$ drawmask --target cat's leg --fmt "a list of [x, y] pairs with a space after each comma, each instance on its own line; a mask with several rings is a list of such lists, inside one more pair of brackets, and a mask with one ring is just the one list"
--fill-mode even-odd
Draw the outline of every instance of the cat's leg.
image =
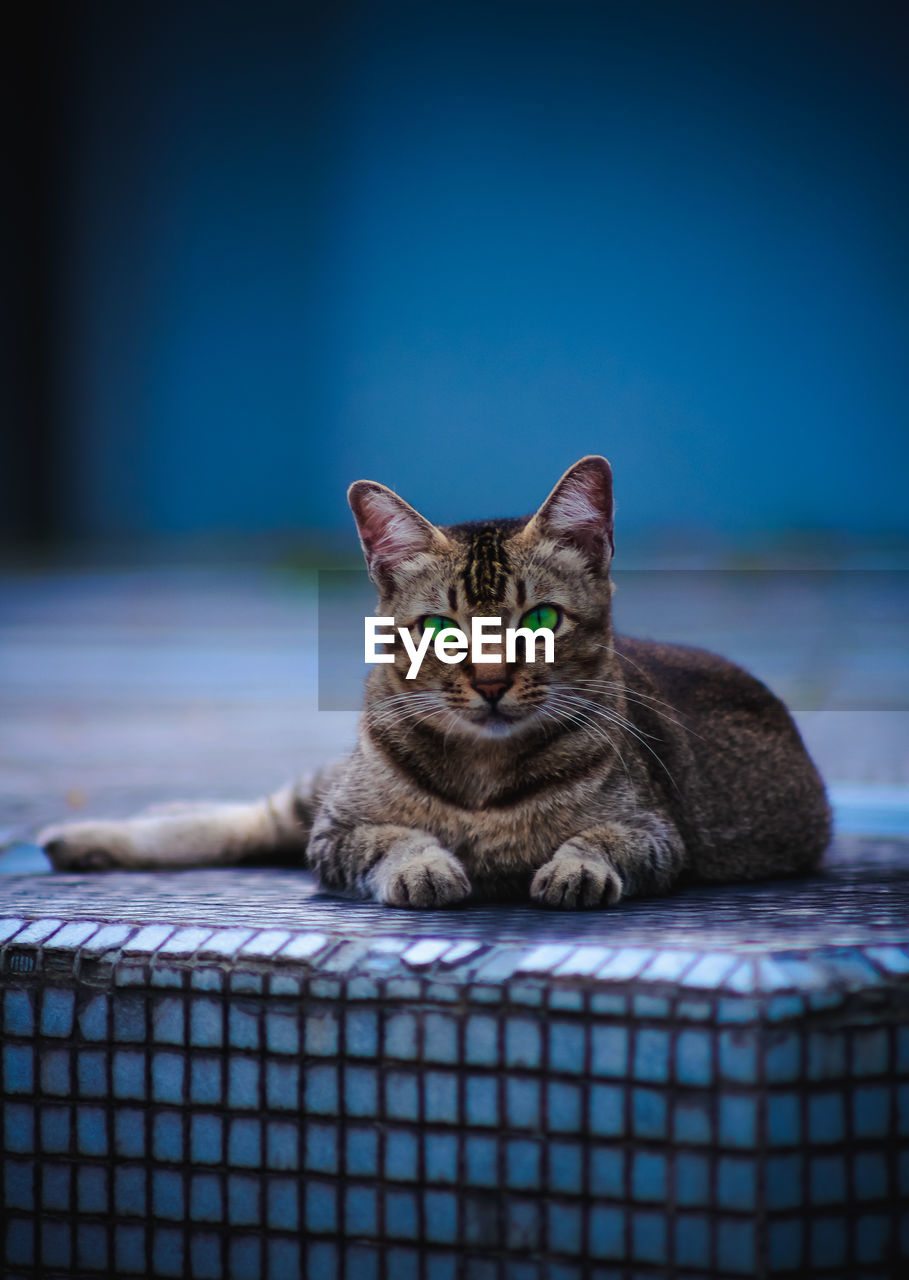
[[341, 824], [327, 815], [316, 820], [307, 853], [309, 864], [325, 888], [363, 898], [372, 898], [392, 906], [418, 908], [435, 908], [455, 905], [470, 896], [471, 884], [461, 862], [429, 833], [392, 824]]
[[46, 828], [36, 837], [58, 870], [102, 870], [118, 867], [130, 869], [156, 869], [230, 865], [291, 859], [303, 864], [309, 825], [307, 796], [298, 788], [290, 786], [254, 803], [193, 803], [167, 806], [124, 820], [102, 820], [60, 824]]
[[531, 884], [531, 898], [541, 906], [570, 909], [612, 905], [624, 897], [663, 892], [675, 882], [684, 866], [685, 852], [681, 836], [672, 822], [656, 814], [639, 816], [632, 822], [610, 822], [579, 832], [561, 845], [549, 860], [536, 873]]

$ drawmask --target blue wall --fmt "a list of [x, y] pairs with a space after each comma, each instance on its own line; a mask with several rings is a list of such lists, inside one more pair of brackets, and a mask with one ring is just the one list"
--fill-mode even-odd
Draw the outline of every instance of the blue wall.
[[711, 529], [732, 540], [774, 528], [909, 531], [905, 484], [909, 447], [906, 35], [906, 6], [813, 4], [251, 4], [88, 3], [71, 52], [60, 305], [64, 341], [59, 400], [65, 428], [66, 522], [71, 532], [105, 535], [346, 527], [345, 484], [361, 474], [386, 481], [440, 521], [528, 509], [577, 455], [598, 450], [613, 459], [624, 527]]

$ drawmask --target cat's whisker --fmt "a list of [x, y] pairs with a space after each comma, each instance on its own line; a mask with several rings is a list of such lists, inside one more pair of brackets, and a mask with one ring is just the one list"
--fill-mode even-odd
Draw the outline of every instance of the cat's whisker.
[[615, 713], [610, 712], [599, 704], [576, 695], [564, 695], [569, 701], [576, 702], [589, 708], [591, 713], [600, 715], [632, 735], [648, 750], [666, 774], [675, 789], [679, 790], [675, 779], [659, 755], [649, 744], [642, 735], [629, 721]]

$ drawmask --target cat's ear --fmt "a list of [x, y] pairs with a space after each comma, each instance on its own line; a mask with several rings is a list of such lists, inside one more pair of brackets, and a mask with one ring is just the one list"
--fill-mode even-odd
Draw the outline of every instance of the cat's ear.
[[605, 458], [597, 455], [588, 455], [578, 461], [563, 476], [526, 527], [525, 532], [530, 537], [547, 536], [562, 544], [572, 545], [581, 550], [594, 568], [606, 567], [614, 554], [614, 510], [611, 466]]
[[348, 500], [354, 515], [369, 574], [375, 583], [389, 580], [398, 566], [418, 554], [426, 552], [439, 553], [450, 548], [448, 540], [440, 530], [391, 490], [377, 482], [362, 480], [352, 483], [348, 491]]

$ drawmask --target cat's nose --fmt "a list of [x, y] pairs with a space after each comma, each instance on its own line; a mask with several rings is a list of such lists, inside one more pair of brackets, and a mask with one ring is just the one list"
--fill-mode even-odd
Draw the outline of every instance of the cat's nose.
[[490, 704], [494, 705], [510, 686], [509, 680], [497, 676], [486, 680], [477, 679], [473, 683], [473, 688]]

